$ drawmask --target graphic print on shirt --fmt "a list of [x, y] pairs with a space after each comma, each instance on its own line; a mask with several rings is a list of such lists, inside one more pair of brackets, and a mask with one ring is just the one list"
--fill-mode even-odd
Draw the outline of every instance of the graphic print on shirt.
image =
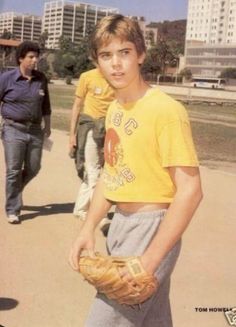
[[107, 168], [104, 172], [104, 177], [107, 187], [111, 190], [115, 190], [120, 187], [125, 185], [126, 183], [130, 183], [135, 180], [135, 176], [125, 161], [124, 150], [121, 140], [118, 133], [119, 129], [122, 134], [123, 130], [127, 136], [131, 136], [134, 132], [138, 125], [136, 121], [131, 118], [123, 122], [123, 116], [121, 112], [116, 112], [113, 116], [111, 120], [111, 125], [115, 125], [107, 129], [104, 147], [104, 155]]
[[41, 96], [45, 96], [45, 93], [43, 89], [39, 89], [39, 95]]
[[103, 91], [101, 87], [95, 86], [94, 89], [94, 95], [101, 95]]

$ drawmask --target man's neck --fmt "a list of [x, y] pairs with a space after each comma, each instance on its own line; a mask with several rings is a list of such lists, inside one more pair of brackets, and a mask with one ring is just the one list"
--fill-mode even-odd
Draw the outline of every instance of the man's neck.
[[133, 85], [131, 93], [130, 89], [117, 89], [116, 92], [116, 97], [118, 101], [120, 104], [124, 104], [134, 102], [142, 98], [146, 93], [149, 88], [150, 90], [150, 85], [149, 85], [142, 79], [135, 85]]
[[20, 71], [23, 77], [30, 80], [32, 77], [32, 70], [28, 70], [23, 68], [23, 67], [20, 66]]

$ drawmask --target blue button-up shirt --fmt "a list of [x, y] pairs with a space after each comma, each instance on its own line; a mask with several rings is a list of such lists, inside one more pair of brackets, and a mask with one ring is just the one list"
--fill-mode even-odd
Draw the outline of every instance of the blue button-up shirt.
[[23, 77], [21, 73], [19, 68], [16, 69], [8, 71], [0, 75], [0, 94], [1, 110], [1, 114], [4, 119], [11, 119], [17, 121], [29, 121], [37, 123], [40, 123], [42, 119], [42, 116], [51, 114], [51, 109], [47, 82], [46, 78], [44, 74], [38, 71], [32, 70], [32, 78], [29, 80]]

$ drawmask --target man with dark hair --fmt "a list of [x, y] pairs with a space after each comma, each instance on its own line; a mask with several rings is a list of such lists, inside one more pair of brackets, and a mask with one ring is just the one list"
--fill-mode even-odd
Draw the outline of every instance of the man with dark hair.
[[39, 59], [40, 49], [38, 45], [30, 41], [25, 41], [20, 44], [16, 51], [16, 60], [18, 67], [13, 70], [3, 73], [0, 77], [0, 99], [1, 105], [2, 127], [1, 136], [4, 148], [6, 167], [6, 201], [5, 208], [8, 222], [13, 224], [20, 223], [19, 217], [22, 206], [22, 192], [27, 183], [36, 176], [40, 169], [44, 136], [49, 137], [51, 133], [50, 121], [51, 109], [47, 81], [45, 75], [37, 70], [37, 64]]

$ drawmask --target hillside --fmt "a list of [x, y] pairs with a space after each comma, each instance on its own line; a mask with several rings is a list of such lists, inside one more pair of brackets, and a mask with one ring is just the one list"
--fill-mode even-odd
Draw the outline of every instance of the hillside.
[[159, 37], [167, 42], [172, 44], [174, 43], [179, 49], [181, 53], [184, 53], [185, 36], [186, 32], [186, 20], [178, 20], [174, 21], [166, 21], [160, 22], [154, 23], [156, 22], [152, 22], [147, 26], [152, 27], [157, 27], [158, 31]]

